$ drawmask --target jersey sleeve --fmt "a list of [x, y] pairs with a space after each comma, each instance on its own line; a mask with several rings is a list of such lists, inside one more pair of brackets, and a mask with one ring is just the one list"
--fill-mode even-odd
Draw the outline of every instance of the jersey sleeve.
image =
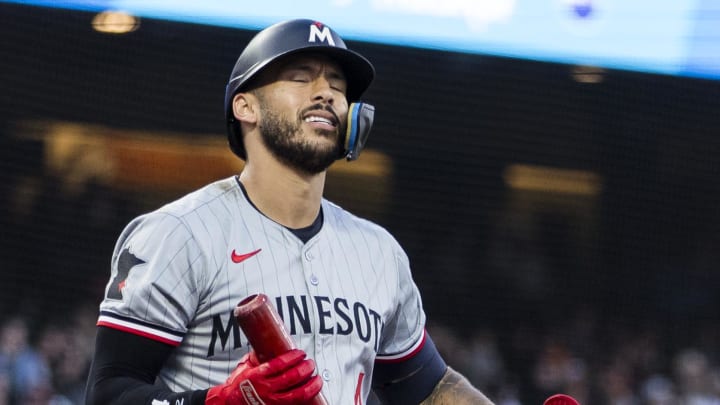
[[398, 269], [398, 290], [395, 314], [384, 327], [380, 349], [377, 354], [372, 383], [374, 392], [386, 403], [407, 404], [419, 403], [430, 394], [447, 369], [446, 365], [425, 329], [426, 317], [423, 308], [420, 293], [412, 278], [407, 255], [400, 248], [396, 254]]
[[175, 346], [180, 344], [199, 302], [198, 287], [201, 282], [202, 254], [190, 231], [178, 217], [160, 212], [155, 212], [137, 218], [126, 227], [117, 242], [111, 264], [111, 277], [106, 287], [104, 299], [100, 306], [99, 325], [132, 333]]
[[422, 345], [426, 320], [419, 291], [412, 278], [408, 257], [398, 245], [395, 255], [397, 270], [397, 290], [394, 314], [390, 317], [383, 330], [379, 348], [376, 359], [377, 362], [394, 362], [401, 361], [405, 358], [410, 357], [420, 349]]

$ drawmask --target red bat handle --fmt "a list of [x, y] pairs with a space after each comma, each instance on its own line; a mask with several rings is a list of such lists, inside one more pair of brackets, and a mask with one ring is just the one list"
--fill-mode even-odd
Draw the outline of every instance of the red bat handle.
[[283, 322], [265, 294], [256, 294], [243, 299], [233, 311], [237, 322], [245, 334], [258, 359], [262, 363], [295, 348], [295, 344], [285, 329]]
[[[287, 332], [279, 315], [265, 294], [260, 293], [245, 298], [234, 308], [234, 315], [238, 324], [244, 332], [258, 359], [262, 363], [288, 351], [296, 348], [293, 340]], [[328, 405], [327, 401], [320, 392], [308, 405]]]

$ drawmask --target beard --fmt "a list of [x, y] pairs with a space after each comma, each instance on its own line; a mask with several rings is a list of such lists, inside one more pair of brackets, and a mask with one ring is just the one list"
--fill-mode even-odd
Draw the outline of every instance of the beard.
[[306, 112], [319, 109], [323, 109], [323, 105], [314, 105], [300, 112], [295, 120], [288, 119], [272, 111], [263, 100], [259, 98], [262, 117], [258, 125], [262, 141], [271, 153], [280, 161], [290, 167], [310, 175], [318, 174], [328, 169], [332, 163], [340, 157], [343, 150], [340, 140], [341, 127], [333, 131], [323, 130], [316, 130], [316, 135], [330, 139], [334, 137], [338, 140], [331, 144], [319, 143], [302, 137], [302, 117]]

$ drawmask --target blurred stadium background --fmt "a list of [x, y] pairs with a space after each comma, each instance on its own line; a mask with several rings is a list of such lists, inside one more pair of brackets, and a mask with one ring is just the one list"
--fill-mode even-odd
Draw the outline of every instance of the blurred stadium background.
[[[364, 99], [377, 106], [376, 124], [362, 159], [351, 164], [340, 162], [330, 170], [327, 198], [388, 228], [407, 250], [426, 305], [430, 330], [449, 363], [463, 372], [500, 405], [536, 405], [553, 392], [576, 395], [583, 405], [720, 404], [720, 232], [720, 83], [717, 79], [387, 44], [359, 40], [347, 42], [374, 62], [379, 76]], [[98, 12], [0, 3], [0, 404], [79, 404], [93, 342], [96, 313], [109, 273], [109, 260], [116, 237], [129, 220], [207, 182], [236, 173], [242, 165], [226, 148], [222, 109], [224, 88], [230, 69], [253, 30], [150, 18], [134, 19], [127, 34], [107, 34], [92, 29]], [[700, 17], [720, 24], [720, 13], [709, 10]]]

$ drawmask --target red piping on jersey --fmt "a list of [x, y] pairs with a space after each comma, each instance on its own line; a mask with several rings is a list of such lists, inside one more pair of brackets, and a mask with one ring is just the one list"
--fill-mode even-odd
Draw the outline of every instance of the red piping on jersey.
[[176, 347], [180, 345], [179, 342], [168, 339], [155, 335], [135, 329], [115, 324], [105, 321], [98, 321], [96, 326], [103, 326], [144, 337], [163, 343]]
[[408, 359], [413, 357], [423, 349], [426, 339], [427, 334], [425, 330], [423, 330], [422, 338], [420, 342], [413, 350], [406, 354], [400, 357], [387, 359], [383, 358], [376, 358], [375, 362], [382, 363], [395, 363], [402, 362]]

